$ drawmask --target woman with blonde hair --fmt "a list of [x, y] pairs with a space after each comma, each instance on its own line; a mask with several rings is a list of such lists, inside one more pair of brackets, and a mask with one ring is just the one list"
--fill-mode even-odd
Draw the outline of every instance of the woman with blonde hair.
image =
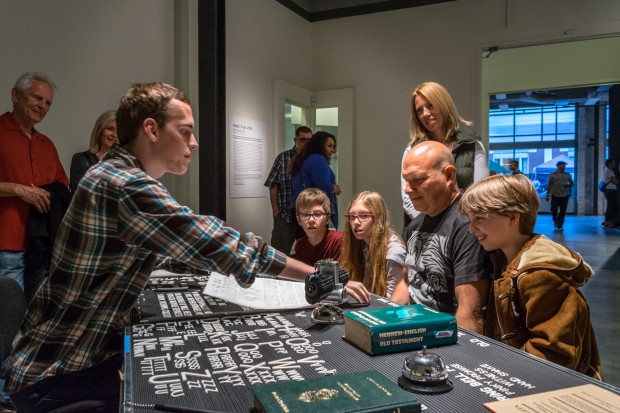
[[[449, 148], [454, 156], [458, 187], [463, 191], [473, 183], [489, 175], [488, 159], [479, 137], [469, 126], [471, 122], [464, 120], [458, 113], [452, 98], [445, 87], [435, 82], [424, 82], [416, 87], [411, 96], [411, 108], [410, 141], [403, 154], [403, 161], [411, 148], [419, 143], [429, 140], [441, 142]], [[405, 191], [406, 181], [401, 177], [401, 192], [404, 208], [409, 218], [413, 218], [418, 214]]]
[[406, 276], [405, 258], [406, 254], [405, 246], [402, 240], [390, 226], [389, 212], [381, 195], [375, 192], [365, 191], [354, 196], [348, 207], [345, 222], [343, 241], [341, 245], [341, 258], [342, 264], [349, 272], [351, 280], [362, 282], [370, 292], [390, 299], [401, 304], [409, 304], [409, 295], [407, 287], [407, 283], [401, 282]]
[[89, 168], [101, 160], [103, 156], [109, 152], [113, 144], [119, 143], [116, 127], [116, 110], [109, 110], [102, 113], [97, 119], [91, 133], [89, 150], [74, 154], [72, 160], [70, 170], [70, 188], [72, 193], [75, 191], [79, 182]]

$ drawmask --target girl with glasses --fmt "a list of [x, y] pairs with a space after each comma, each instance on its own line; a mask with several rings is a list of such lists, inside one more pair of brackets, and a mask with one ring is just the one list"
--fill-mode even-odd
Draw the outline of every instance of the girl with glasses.
[[351, 280], [362, 282], [370, 292], [390, 299], [404, 305], [409, 304], [409, 295], [406, 282], [401, 282], [407, 275], [405, 264], [406, 249], [402, 240], [390, 226], [389, 212], [381, 195], [375, 192], [364, 191], [354, 196], [349, 205], [347, 210], [341, 254], [342, 264], [349, 272]]

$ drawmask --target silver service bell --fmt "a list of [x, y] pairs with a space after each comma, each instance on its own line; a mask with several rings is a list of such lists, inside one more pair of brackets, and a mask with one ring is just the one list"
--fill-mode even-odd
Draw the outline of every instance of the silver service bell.
[[440, 356], [427, 351], [427, 347], [425, 345], [422, 350], [417, 352], [412, 353], [406, 357], [402, 371], [402, 374], [398, 381], [399, 386], [411, 392], [430, 393], [441, 393], [449, 391], [453, 388], [452, 382], [448, 378], [444, 363]]

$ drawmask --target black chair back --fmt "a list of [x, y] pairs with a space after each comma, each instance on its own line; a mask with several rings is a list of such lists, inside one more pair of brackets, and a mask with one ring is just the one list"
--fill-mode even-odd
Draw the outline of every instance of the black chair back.
[[0, 275], [0, 360], [6, 358], [10, 353], [12, 342], [20, 327], [27, 307], [26, 299], [22, 290], [18, 283], [8, 276]]

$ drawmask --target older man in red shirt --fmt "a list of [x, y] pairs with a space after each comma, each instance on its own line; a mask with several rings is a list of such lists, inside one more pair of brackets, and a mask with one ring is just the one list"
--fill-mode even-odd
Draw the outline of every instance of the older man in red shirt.
[[49, 138], [35, 130], [34, 126], [44, 119], [52, 103], [54, 84], [45, 74], [30, 72], [19, 77], [11, 91], [13, 110], [0, 116], [0, 273], [15, 279], [24, 289], [24, 255], [27, 223], [31, 204], [40, 212], [48, 212], [50, 207], [50, 194], [39, 186], [57, 182], [68, 185], [68, 179], [59, 159], [55, 146]]

